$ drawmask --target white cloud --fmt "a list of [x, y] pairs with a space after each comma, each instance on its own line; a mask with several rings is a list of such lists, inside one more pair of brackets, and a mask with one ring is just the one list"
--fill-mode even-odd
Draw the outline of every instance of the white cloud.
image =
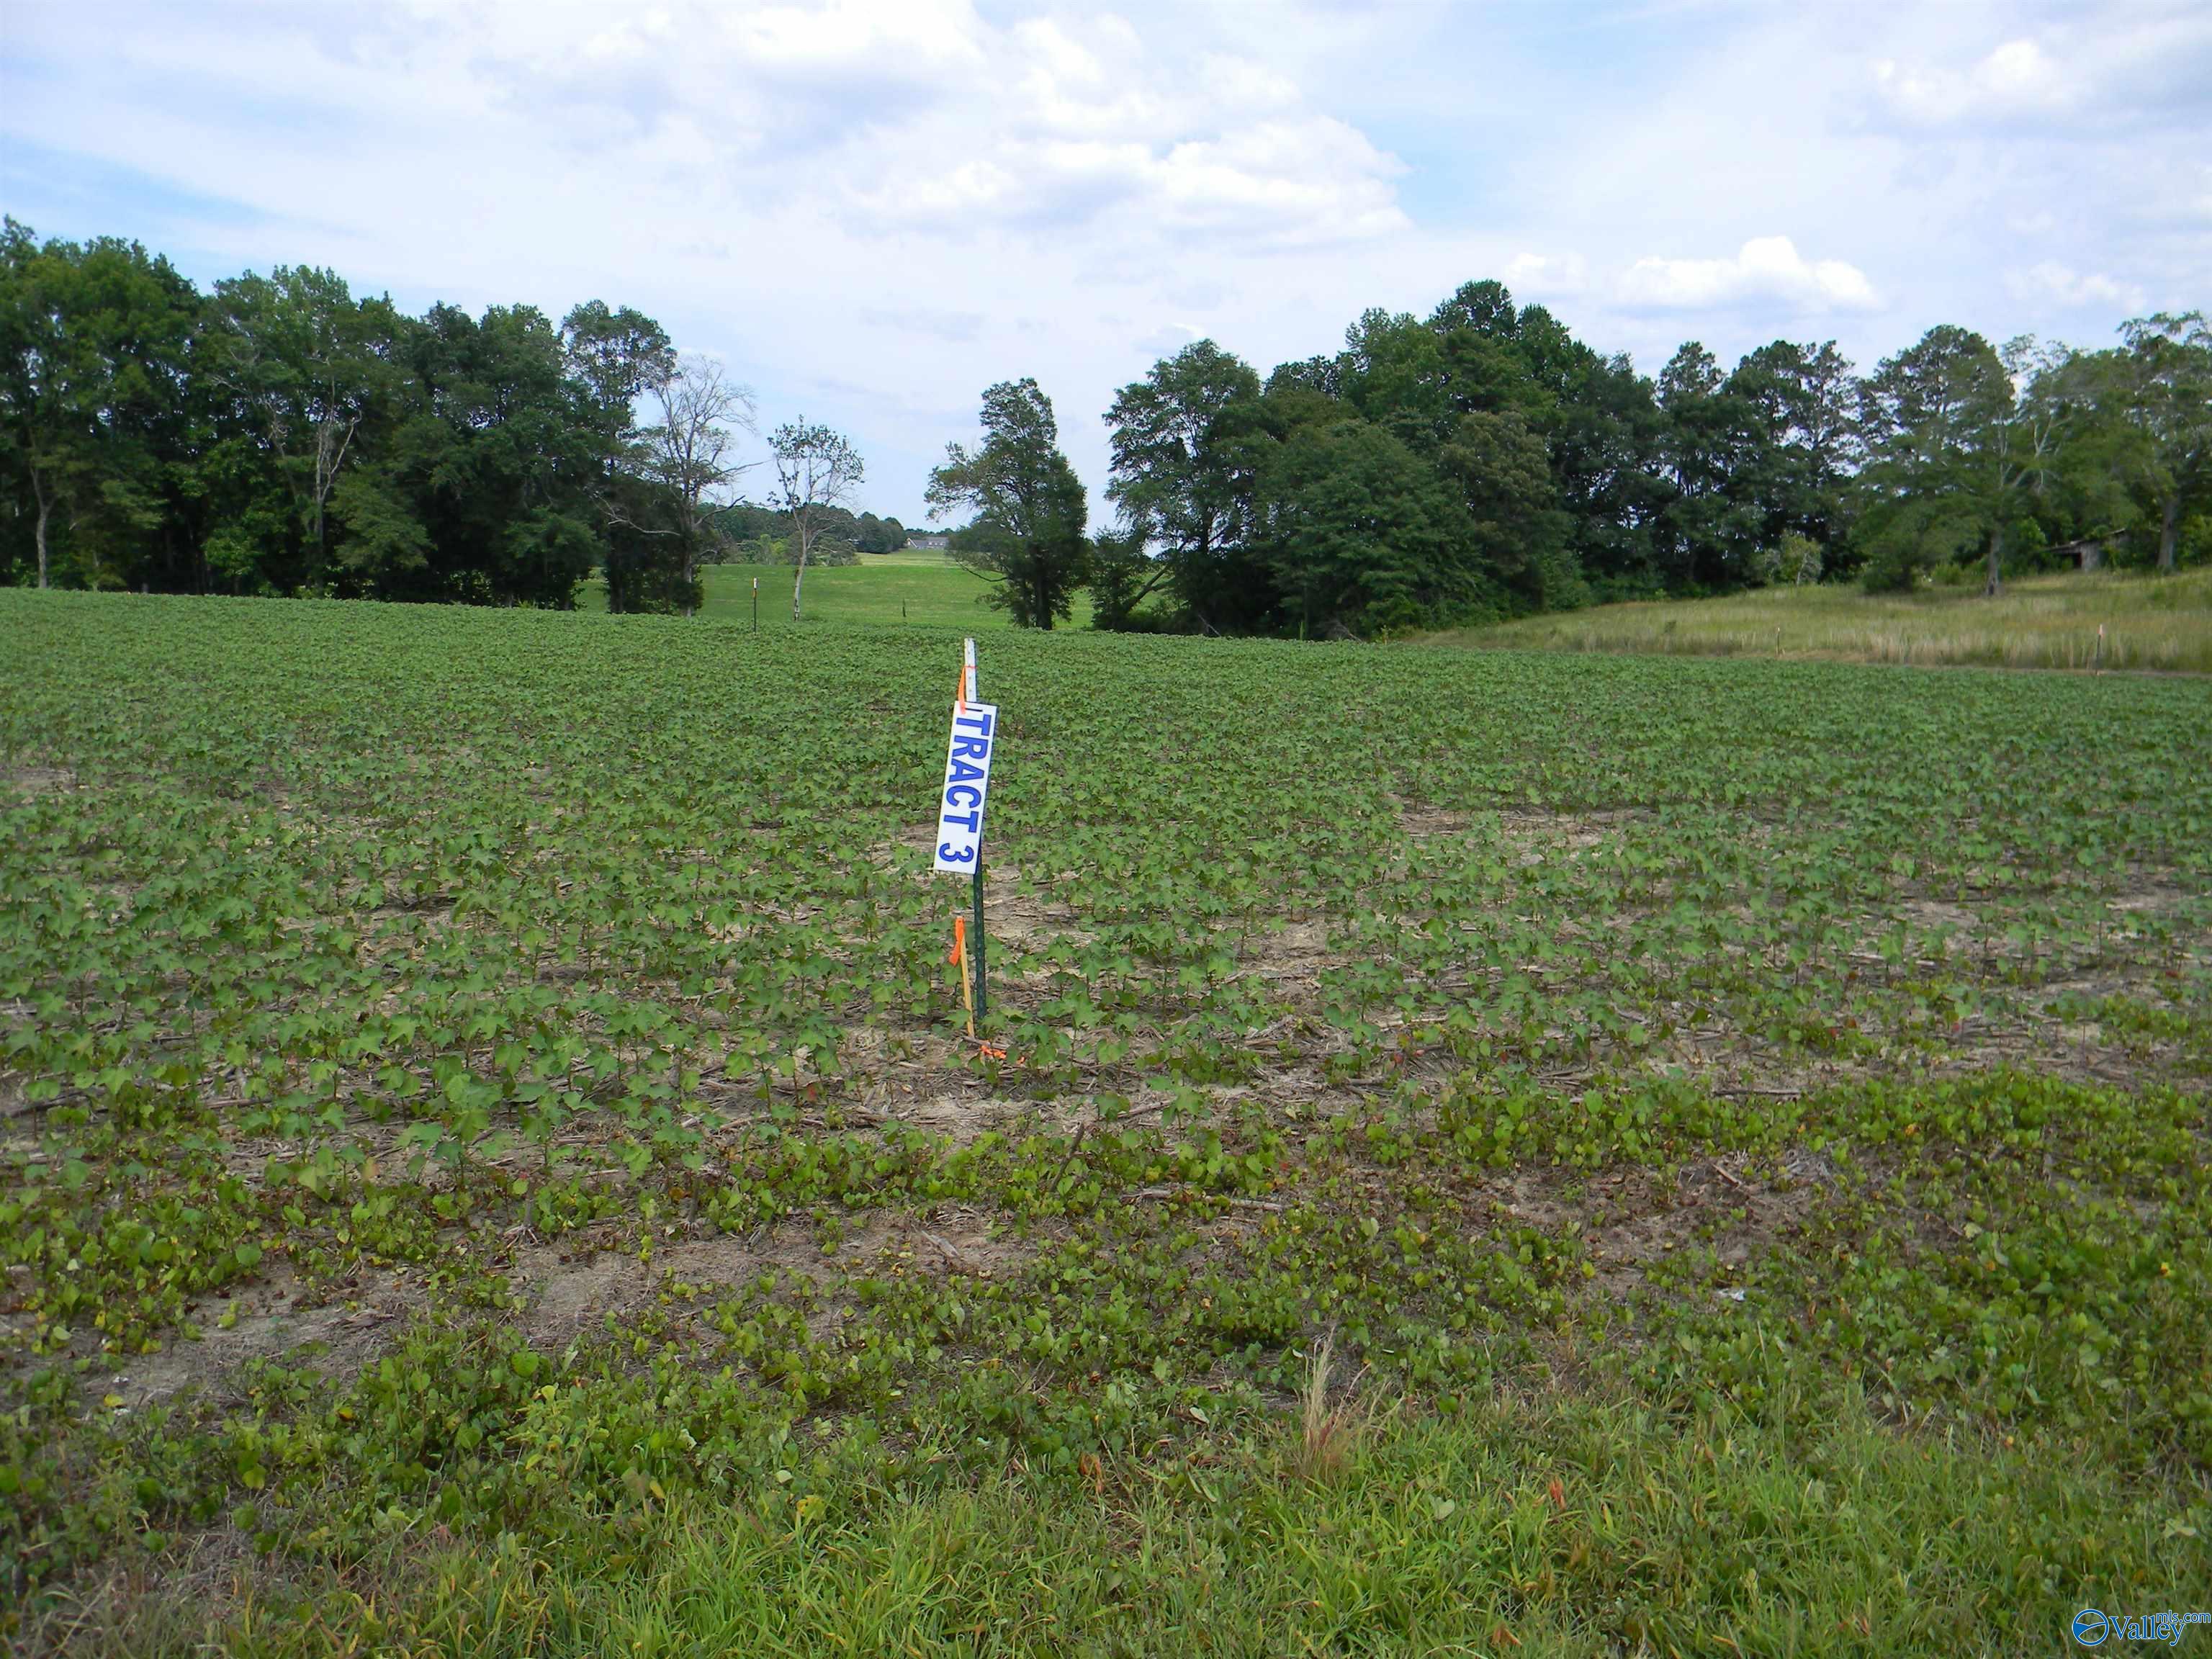
[[472, 10], [422, 7], [403, 36], [367, 29], [390, 70], [435, 73], [444, 107], [495, 107], [560, 150], [630, 161], [692, 183], [707, 204], [732, 198], [801, 198], [886, 229], [965, 234], [985, 223], [1071, 225], [1114, 215], [1133, 225], [1163, 223], [1281, 244], [1354, 240], [1405, 228], [1394, 194], [1399, 165], [1346, 123], [1313, 110], [1290, 78], [1234, 52], [1163, 57], [1127, 20], [1111, 15], [1024, 18], [1000, 27], [963, 0], [837, 0], [825, 6], [731, 6], [688, 0], [609, 22], [601, 6], [494, 0]]
[[1875, 0], [1846, 8], [1594, 0], [1583, 7], [1351, 6], [1332, 0], [1113, 0], [1111, 12], [1058, 0], [384, 0], [274, 8], [259, 0], [0, 3], [0, 197], [44, 234], [139, 236], [204, 282], [250, 266], [314, 262], [408, 306], [530, 302], [554, 313], [587, 296], [639, 306], [759, 389], [765, 415], [804, 410], [853, 430], [869, 458], [872, 507], [913, 517], [927, 471], [990, 380], [1034, 374], [1055, 401], [1072, 460], [1095, 490], [1104, 483], [1103, 407], [1161, 351], [1201, 331], [1261, 368], [1330, 350], [1364, 307], [1425, 313], [1464, 281], [1498, 275], [1599, 348], [1656, 365], [1692, 332], [1726, 361], [1784, 331], [1875, 362], [1938, 322], [2100, 340], [2125, 314], [2206, 304], [2212, 260], [2212, 10], [2197, 0]]
[[1547, 255], [1524, 251], [1513, 256], [1505, 265], [1502, 279], [1516, 295], [1528, 296], [1571, 295], [1583, 293], [1589, 287], [1588, 263], [1583, 255], [1571, 252], [1561, 255]]
[[1938, 125], [2023, 114], [2052, 114], [2069, 108], [2081, 91], [2034, 39], [2020, 39], [2003, 43], [1972, 64], [1960, 69], [1877, 60], [1873, 70], [1878, 92], [1893, 112], [1915, 124]]
[[1282, 241], [1306, 243], [1358, 240], [1407, 228], [1410, 222], [1396, 204], [1392, 179], [1404, 169], [1348, 125], [1328, 117], [1312, 117], [1297, 121], [1265, 121], [1216, 138], [1179, 143], [1159, 163], [1156, 185], [1164, 205], [1183, 224], [1199, 228], [1242, 227]]
[[2144, 309], [2146, 295], [2142, 287], [2099, 272], [2078, 272], [2058, 261], [2046, 260], [2007, 275], [2007, 286], [2014, 295], [2031, 301], [2053, 301], [2069, 307], [2094, 307], [2133, 313]]
[[976, 340], [987, 322], [982, 313], [922, 307], [893, 307], [866, 306], [858, 313], [864, 323], [896, 335], [922, 334], [963, 343]]
[[1200, 76], [1207, 94], [1222, 106], [1238, 110], [1273, 111], [1294, 106], [1301, 100], [1297, 82], [1257, 61], [1231, 54], [1208, 53], [1200, 61]]
[[1877, 105], [1904, 126], [1925, 131], [1998, 128], [2030, 134], [2073, 128], [2195, 126], [2200, 143], [2212, 76], [2212, 11], [2176, 0], [2134, 0], [2133, 3], [2039, 8], [2046, 26], [2037, 32], [1994, 40], [1975, 26], [2025, 9], [1967, 5], [1948, 9], [1909, 53], [1875, 58], [1870, 72]]
[[1628, 306], [1670, 310], [1698, 310], [1779, 302], [1802, 311], [1867, 310], [1880, 303], [1867, 276], [1854, 265], [1837, 259], [1807, 261], [1787, 236], [1769, 236], [1747, 240], [1734, 258], [1676, 258], [1649, 257], [1638, 260], [1619, 279], [1617, 296]]

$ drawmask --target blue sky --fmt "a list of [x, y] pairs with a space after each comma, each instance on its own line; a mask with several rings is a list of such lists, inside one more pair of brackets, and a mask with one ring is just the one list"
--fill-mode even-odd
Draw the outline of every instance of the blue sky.
[[1158, 355], [1207, 334], [1260, 367], [1331, 349], [1365, 306], [1425, 312], [1464, 279], [1494, 276], [1650, 373], [1686, 337], [1729, 359], [1770, 338], [1833, 339], [1865, 366], [1940, 321], [2102, 345], [2128, 315], [2212, 306], [2212, 7], [2177, 3], [1180, 3], [1063, 8], [941, 0], [854, 0], [821, 5], [484, 0], [351, 5], [0, 0], [0, 207], [47, 235], [137, 237], [200, 281], [282, 263], [323, 264], [408, 306], [531, 302], [554, 314], [589, 296], [641, 307], [755, 388], [764, 423], [806, 415], [849, 429], [871, 462], [867, 504], [916, 521], [926, 472], [948, 440], [968, 437], [984, 384], [1032, 374], [1055, 400], [1068, 453], [1095, 493], [1104, 483], [1103, 407]]

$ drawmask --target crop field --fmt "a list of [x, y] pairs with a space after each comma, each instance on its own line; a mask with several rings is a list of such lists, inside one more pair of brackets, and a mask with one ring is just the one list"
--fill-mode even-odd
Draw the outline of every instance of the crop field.
[[742, 621], [0, 592], [0, 1635], [28, 1651], [477, 1654], [2024, 1654], [2067, 1651], [2073, 1612], [2208, 1606], [2212, 1537], [2212, 683], [1759, 661], [998, 633], [981, 641], [981, 694], [1002, 708], [988, 832], [989, 1050], [967, 1039], [948, 950], [967, 884], [927, 872], [959, 634], [920, 627], [747, 630]]

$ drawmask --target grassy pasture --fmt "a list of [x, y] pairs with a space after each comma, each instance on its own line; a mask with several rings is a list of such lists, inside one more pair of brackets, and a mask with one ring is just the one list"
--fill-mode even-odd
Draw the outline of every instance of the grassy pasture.
[[[1007, 613], [984, 602], [988, 584], [938, 552], [905, 549], [890, 555], [863, 555], [856, 566], [810, 567], [803, 588], [801, 628], [838, 624], [881, 627], [921, 626], [964, 629], [969, 632], [1011, 629]], [[750, 625], [752, 614], [751, 580], [759, 578], [761, 628], [790, 629], [793, 568], [788, 565], [727, 565], [706, 567], [703, 616]], [[605, 584], [593, 580], [579, 594], [580, 605], [587, 611], [605, 611]], [[1078, 595], [1068, 626], [1086, 627], [1090, 618], [1088, 595]]]
[[[1874, 595], [1842, 584], [1774, 587], [1712, 599], [1612, 605], [1432, 636], [1430, 643], [1495, 648], [1824, 659], [1869, 662], [2044, 668], [2142, 670], [2212, 673], [2212, 569], [2163, 577], [2108, 572], [2021, 577], [1991, 600], [1973, 587], [1930, 588], [1910, 594]], [[2097, 636], [2100, 623], [2106, 632], [2100, 660]]]
[[957, 632], [676, 619], [0, 591], [0, 1620], [27, 1650], [544, 1654], [2016, 1653], [2063, 1651], [2073, 1611], [2201, 1606], [2212, 1557], [2212, 684], [2185, 678], [1899, 674], [1842, 664], [1017, 634], [985, 642], [982, 689], [1006, 711], [990, 822], [994, 1059], [963, 1040], [945, 949], [965, 890], [924, 869]]

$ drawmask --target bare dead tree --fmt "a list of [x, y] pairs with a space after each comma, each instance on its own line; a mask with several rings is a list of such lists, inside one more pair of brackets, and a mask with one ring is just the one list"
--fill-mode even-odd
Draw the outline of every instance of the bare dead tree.
[[637, 434], [642, 471], [678, 494], [684, 505], [683, 580], [687, 590], [696, 582], [700, 552], [710, 538], [709, 507], [716, 495], [757, 464], [735, 461], [738, 432], [757, 434], [756, 406], [750, 389], [729, 379], [720, 365], [710, 359], [688, 356], [679, 360], [673, 371], [650, 384], [661, 419]]

